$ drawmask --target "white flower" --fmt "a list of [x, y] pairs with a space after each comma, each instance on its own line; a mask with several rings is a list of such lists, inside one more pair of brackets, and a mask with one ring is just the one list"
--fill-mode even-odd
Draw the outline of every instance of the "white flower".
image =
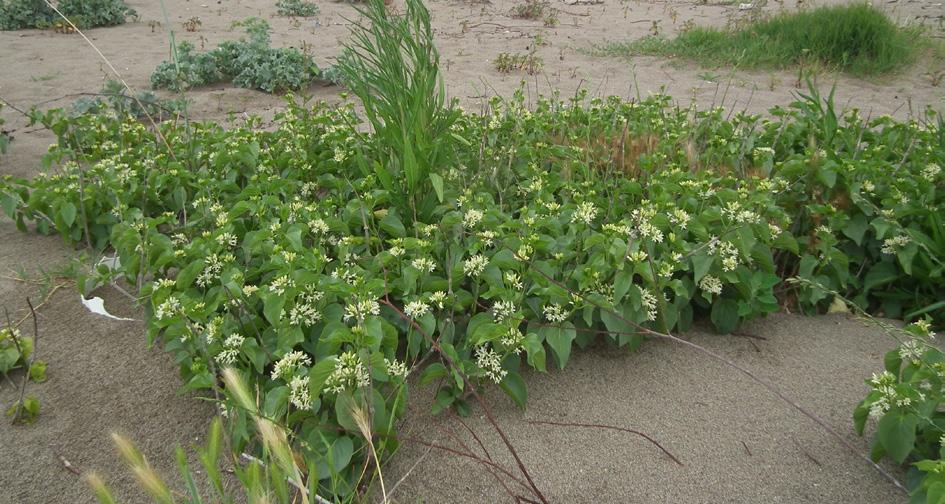
[[416, 300], [409, 303], [404, 307], [404, 311], [407, 316], [415, 320], [423, 316], [429, 312], [429, 306], [424, 302], [420, 300]]
[[484, 345], [476, 348], [475, 350], [477, 366], [482, 369], [491, 380], [497, 384], [501, 382], [507, 374], [507, 371], [502, 368], [500, 355]]
[[580, 222], [586, 225], [590, 225], [597, 215], [598, 209], [594, 206], [592, 202], [582, 202], [577, 209], [572, 215], [571, 219], [571, 223], [575, 223]]
[[238, 348], [242, 345], [246, 338], [237, 333], [235, 333], [228, 336], [224, 341], [224, 346], [228, 348]]
[[173, 316], [179, 312], [181, 308], [180, 302], [175, 296], [170, 296], [160, 305], [158, 307], [155, 312], [155, 316], [159, 321]]
[[220, 365], [227, 366], [234, 364], [239, 354], [239, 350], [235, 348], [226, 348], [216, 355], [216, 360]]
[[301, 351], [293, 351], [284, 355], [275, 365], [270, 377], [274, 380], [282, 378], [283, 379], [291, 375], [301, 366], [307, 366], [311, 365], [311, 359], [308, 355]]
[[299, 326], [303, 325], [310, 326], [314, 325], [321, 320], [322, 316], [318, 309], [315, 305], [303, 303], [298, 303], [289, 311], [289, 320], [291, 325], [295, 326]]
[[699, 287], [704, 291], [716, 295], [720, 295], [722, 291], [723, 285], [720, 279], [716, 277], [710, 275], [706, 275], [699, 280]]
[[931, 329], [931, 325], [929, 321], [925, 319], [919, 319], [909, 325], [917, 329], [919, 333], [926, 336], [931, 339], [934, 339], [936, 335]]
[[468, 209], [465, 213], [463, 219], [463, 227], [468, 229], [474, 227], [480, 223], [483, 217], [483, 212], [473, 209]]
[[464, 274], [471, 276], [479, 276], [484, 270], [488, 263], [488, 259], [480, 254], [477, 254], [464, 261], [464, 265], [463, 268]]
[[934, 163], [931, 163], [922, 169], [922, 177], [929, 181], [933, 181], [937, 175], [942, 171], [939, 165]]
[[310, 229], [313, 234], [326, 234], [329, 232], [329, 228], [327, 224], [320, 218], [317, 218], [310, 220], [308, 224]]
[[494, 320], [497, 323], [507, 320], [515, 314], [517, 310], [515, 303], [511, 301], [500, 300], [495, 303], [492, 308]]
[[670, 222], [676, 225], [681, 229], [686, 229], [688, 223], [691, 219], [691, 217], [685, 210], [681, 209], [674, 209], [674, 211], [670, 214], [669, 218]]
[[327, 392], [336, 394], [348, 390], [367, 386], [370, 382], [370, 376], [368, 370], [360, 360], [355, 352], [351, 351], [341, 354], [336, 362], [335, 369], [326, 381], [325, 386]]
[[505, 272], [504, 277], [505, 281], [513, 288], [520, 291], [523, 289], [523, 285], [519, 276], [519, 275], [513, 272]]
[[272, 282], [269, 287], [269, 291], [280, 295], [284, 293], [286, 289], [294, 287], [294, 281], [286, 275], [282, 275]]
[[404, 248], [398, 246], [394, 246], [389, 249], [389, 253], [394, 257], [398, 257], [402, 256], [405, 252]]
[[885, 239], [880, 251], [884, 254], [892, 255], [897, 253], [900, 249], [911, 241], [911, 239], [908, 235], [902, 234], [895, 237]]
[[920, 360], [924, 353], [924, 349], [920, 347], [918, 343], [912, 339], [902, 344], [899, 349], [899, 355], [901, 359], [916, 362]]
[[510, 351], [516, 354], [520, 354], [521, 352], [525, 337], [517, 327], [512, 327], [500, 340], [501, 344]]
[[645, 320], [650, 321], [655, 321], [658, 313], [657, 308], [657, 301], [656, 297], [646, 289], [638, 286], [641, 296], [641, 302], [642, 306], [646, 311], [646, 316]]
[[378, 315], [380, 309], [378, 301], [367, 299], [357, 299], [354, 303], [346, 305], [343, 319], [347, 322], [354, 320], [361, 324], [368, 315]]
[[402, 379], [406, 379], [409, 373], [409, 369], [404, 362], [397, 361], [396, 359], [392, 361], [385, 358], [384, 360], [387, 370], [388, 374], [393, 377], [398, 377]]
[[570, 314], [557, 303], [547, 304], [543, 307], [544, 316], [547, 320], [553, 323], [560, 323], [566, 321]]
[[446, 293], [442, 291], [436, 291], [430, 295], [430, 302], [436, 305], [440, 309], [444, 309], [444, 302], [446, 298]]
[[289, 400], [292, 405], [299, 409], [305, 410], [311, 408], [311, 396], [309, 386], [310, 378], [307, 376], [295, 376], [289, 384], [290, 392]]
[[435, 270], [436, 266], [435, 262], [431, 259], [424, 257], [414, 259], [410, 264], [419, 271], [427, 273], [431, 273]]

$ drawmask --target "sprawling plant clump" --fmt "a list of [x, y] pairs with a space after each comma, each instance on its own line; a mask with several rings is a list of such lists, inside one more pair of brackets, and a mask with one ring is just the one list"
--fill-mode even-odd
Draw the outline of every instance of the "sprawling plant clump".
[[[60, 12], [79, 28], [89, 28], [103, 26], [112, 26], [125, 23], [127, 18], [137, 16], [136, 11], [126, 5], [123, 0], [60, 0], [56, 6]], [[43, 0], [0, 0], [0, 30], [15, 30], [29, 28], [45, 28], [50, 27], [60, 20], [59, 15]]]
[[202, 53], [196, 52], [194, 46], [186, 41], [176, 46], [175, 59], [160, 63], [151, 76], [151, 82], [154, 88], [163, 88], [179, 91], [187, 88], [229, 81], [239, 87], [258, 89], [271, 93], [282, 90], [299, 89], [308, 84], [319, 75], [318, 69], [312, 58], [293, 48], [273, 48], [270, 44], [270, 25], [260, 18], [252, 18], [240, 24], [245, 27], [248, 38], [224, 42], [212, 51]]
[[[223, 404], [236, 449], [251, 444], [254, 418], [265, 418], [283, 425], [306, 461], [308, 478], [323, 496], [350, 497], [363, 488], [362, 477], [399, 446], [395, 426], [408, 400], [406, 377], [419, 372], [419, 384], [438, 384], [434, 409], [467, 412], [480, 387], [494, 383], [523, 407], [527, 396], [520, 368], [565, 367], [573, 349], [601, 339], [633, 351], [651, 334], [684, 331], [702, 317], [722, 333], [788, 304], [814, 313], [845, 297], [862, 310], [940, 326], [945, 319], [941, 256], [945, 246], [941, 164], [945, 162], [945, 135], [940, 124], [895, 121], [887, 116], [864, 122], [855, 111], [837, 116], [830, 97], [805, 96], [769, 120], [749, 115], [673, 108], [665, 95], [631, 103], [618, 99], [543, 99], [529, 110], [521, 93], [507, 101], [495, 99], [485, 115], [467, 114], [444, 99], [427, 12], [417, 0], [409, 0], [403, 17], [391, 17], [378, 0], [362, 10], [371, 27], [361, 27], [338, 70], [364, 105], [371, 132], [365, 132], [351, 104], [311, 106], [289, 99], [273, 130], [254, 119], [228, 130], [214, 123], [162, 124], [150, 130], [132, 117], [110, 114], [73, 116], [58, 109], [34, 117], [60, 137], [44, 161], [57, 169], [30, 180], [0, 180], [0, 207], [24, 230], [27, 223], [121, 258], [117, 273], [100, 267], [79, 284], [88, 291], [116, 273], [140, 288], [151, 341], [160, 340], [180, 365], [188, 390], [219, 389], [221, 368], [235, 368], [253, 389], [253, 398]], [[927, 435], [941, 434], [932, 420]]]
[[[358, 133], [352, 108], [304, 107], [290, 101], [275, 132], [262, 130], [253, 122], [229, 131], [212, 124], [162, 125], [162, 135], [174, 150], [133, 119], [48, 112], [42, 120], [61, 135], [47, 159], [60, 169], [32, 180], [5, 180], [1, 205], [20, 226], [33, 219], [41, 232], [57, 231], [74, 243], [88, 238], [96, 249], [115, 249], [128, 280], [143, 283], [151, 335], [177, 356], [189, 389], [215, 388], [220, 366], [236, 366], [259, 388], [264, 412], [291, 425], [312, 460], [324, 460], [332, 450], [355, 453], [321, 473], [354, 483], [365, 462], [363, 443], [349, 414], [353, 405], [370, 404], [380, 454], [395, 449], [394, 420], [402, 413], [407, 396], [404, 379], [434, 347], [449, 359], [423, 368], [423, 384], [443, 377], [435, 407], [465, 409], [471, 382], [494, 382], [523, 405], [526, 397], [519, 366], [564, 367], [573, 348], [600, 338], [634, 349], [644, 341], [643, 329], [685, 331], [696, 317], [705, 316], [721, 331], [732, 331], [740, 321], [777, 310], [780, 278], [796, 275], [811, 282], [790, 298], [812, 312], [828, 301], [828, 291], [854, 292], [864, 309], [930, 314], [941, 324], [942, 307], [927, 303], [936, 289], [940, 233], [941, 129], [879, 118], [867, 123], [850, 113], [840, 122], [812, 99], [778, 112], [776, 122], [739, 114], [726, 121], [719, 109], [699, 114], [668, 108], [664, 96], [637, 103], [594, 100], [588, 107], [551, 100], [527, 111], [518, 100], [494, 103], [490, 115], [460, 115], [452, 127], [454, 165], [434, 168], [444, 185], [426, 196], [407, 200], [383, 186], [385, 149]], [[230, 409], [237, 443], [249, 441], [241, 411]], [[342, 494], [355, 490], [335, 483], [330, 491]]]

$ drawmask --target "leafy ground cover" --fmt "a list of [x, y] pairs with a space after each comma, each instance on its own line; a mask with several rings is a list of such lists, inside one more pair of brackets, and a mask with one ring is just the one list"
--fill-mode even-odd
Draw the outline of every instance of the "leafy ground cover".
[[658, 35], [651, 35], [635, 41], [612, 43], [598, 50], [607, 54], [641, 54], [691, 59], [710, 66], [736, 65], [745, 68], [777, 68], [815, 64], [860, 75], [877, 75], [891, 72], [913, 63], [924, 50], [935, 49], [938, 56], [942, 49], [923, 36], [919, 29], [899, 27], [880, 10], [866, 3], [854, 3], [848, 5], [824, 7], [793, 13], [784, 13], [731, 30], [725, 29], [694, 27], [684, 31], [671, 39]]
[[[945, 162], [945, 135], [937, 115], [919, 123], [841, 113], [814, 91], [768, 118], [675, 108], [665, 95], [638, 101], [547, 98], [526, 109], [523, 95], [493, 102], [485, 115], [466, 113], [444, 100], [428, 16], [420, 3], [410, 1], [405, 18], [390, 18], [379, 1], [366, 9], [372, 31], [362, 30], [338, 68], [364, 105], [372, 133], [364, 132], [351, 104], [334, 107], [289, 99], [275, 129], [263, 129], [255, 118], [229, 130], [213, 123], [164, 123], [150, 129], [128, 114], [73, 115], [57, 109], [34, 116], [60, 137], [44, 161], [57, 169], [31, 180], [6, 178], [0, 182], [0, 206], [23, 229], [60, 233], [70, 242], [120, 257], [119, 275], [140, 289], [152, 341], [161, 341], [181, 366], [187, 389], [219, 391], [234, 448], [252, 450], [256, 432], [278, 425], [303, 457], [312, 493], [353, 500], [399, 443], [395, 427], [409, 397], [406, 377], [420, 373], [419, 383], [439, 383], [435, 408], [468, 412], [481, 386], [497, 385], [523, 407], [528, 395], [520, 370], [526, 365], [541, 371], [566, 366], [572, 351], [600, 338], [633, 351], [651, 334], [684, 331], [702, 317], [722, 333], [786, 305], [815, 314], [843, 297], [866, 312], [904, 318], [927, 332], [943, 323], [941, 163]], [[899, 462], [931, 452], [924, 443], [945, 433], [934, 417], [905, 417], [903, 408], [918, 404], [893, 401], [872, 394], [862, 408], [896, 429], [879, 428], [883, 451]], [[258, 400], [221, 385], [224, 368], [236, 369]], [[88, 291], [116, 273], [103, 267], [80, 281]], [[895, 367], [892, 375], [911, 384], [912, 372]], [[286, 463], [282, 474], [302, 470]]]
[[[136, 12], [125, 4], [124, 0], [60, 0], [56, 5], [57, 9], [74, 24], [79, 28], [90, 28], [102, 26], [112, 26], [125, 23], [127, 18], [136, 16]], [[62, 21], [58, 13], [43, 0], [2, 0], [0, 4], [0, 30], [15, 30], [29, 28], [44, 28], [53, 27], [56, 23]]]
[[270, 44], [270, 26], [266, 21], [258, 18], [252, 18], [240, 23], [246, 30], [247, 38], [223, 43], [213, 50], [201, 53], [195, 51], [194, 46], [188, 42], [182, 42], [174, 48], [174, 59], [160, 63], [151, 76], [152, 86], [157, 89], [164, 88], [179, 91], [192, 87], [230, 81], [236, 86], [272, 92], [299, 89], [308, 84], [319, 75], [318, 68], [311, 57], [294, 48], [273, 48]]

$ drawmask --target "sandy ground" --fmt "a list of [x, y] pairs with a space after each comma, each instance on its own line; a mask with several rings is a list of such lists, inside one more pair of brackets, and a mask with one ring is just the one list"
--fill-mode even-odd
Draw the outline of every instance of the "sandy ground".
[[[493, 394], [503, 422], [544, 490], [556, 502], [903, 502], [891, 485], [799, 417], [729, 370], [690, 351], [653, 342], [638, 356], [617, 355], [605, 349], [578, 353], [565, 372], [529, 377], [530, 407], [524, 415]], [[108, 433], [117, 429], [137, 441], [161, 473], [172, 473], [172, 446], [201, 440], [213, 408], [189, 396], [180, 396], [176, 368], [164, 353], [146, 348], [142, 323], [107, 321], [85, 311], [73, 290], [65, 287], [40, 309], [39, 357], [48, 361], [49, 382], [29, 387], [42, 401], [43, 414], [33, 426], [13, 427], [0, 420], [0, 503], [84, 503], [92, 500], [83, 483], [61, 465], [60, 455], [81, 471], [102, 471], [124, 502], [144, 502], [111, 447]], [[647, 34], [655, 21], [663, 33], [671, 34], [686, 21], [720, 26], [740, 14], [732, 5], [607, 0], [597, 5], [569, 5], [557, 0], [559, 27], [508, 17], [514, 1], [468, 2], [429, 1], [449, 94], [473, 109], [494, 94], [507, 95], [524, 81], [530, 97], [558, 88], [566, 95], [583, 86], [595, 95], [637, 96], [664, 89], [685, 105], [693, 101], [701, 107], [717, 104], [759, 112], [790, 100], [795, 88], [796, 72], [733, 72], [650, 58], [623, 59], [588, 56], [585, 50], [603, 41], [635, 39]], [[745, 338], [693, 337], [769, 377], [831, 423], [839, 432], [852, 437], [851, 407], [866, 391], [861, 380], [875, 370], [890, 342], [852, 322], [836, 318], [804, 319], [780, 315], [751, 329], [768, 338], [756, 351]], [[167, 20], [158, 1], [130, 0], [142, 19], [123, 26], [91, 30], [87, 34], [134, 88], [146, 89], [151, 70], [168, 55], [167, 27], [173, 27], [177, 37], [208, 48], [239, 35], [230, 23], [251, 16], [265, 17], [274, 27], [274, 45], [309, 49], [321, 66], [331, 64], [345, 40], [354, 9], [347, 3], [321, 2], [318, 18], [296, 20], [274, 17], [273, 3], [259, 0], [165, 0]], [[97, 92], [109, 74], [97, 55], [76, 36], [29, 30], [0, 33], [0, 97], [18, 108], [67, 106], [81, 93]], [[888, 113], [903, 117], [926, 106], [945, 107], [943, 87], [935, 87], [921, 65], [898, 76], [871, 82], [823, 74], [821, 84], [838, 83], [837, 102], [877, 114]], [[501, 497], [488, 474], [465, 462], [431, 452], [395, 494], [405, 502], [490, 502]], [[31, 274], [63, 264], [76, 254], [57, 238], [20, 234], [9, 221], [0, 219], [0, 304], [21, 318], [27, 295], [37, 301], [38, 286], [5, 278], [20, 268]], [[221, 119], [231, 113], [273, 116], [282, 98], [222, 85], [189, 91], [194, 118]], [[0, 157], [0, 173], [31, 177], [40, 170], [39, 158], [54, 138], [8, 106], [1, 114], [15, 137], [8, 154]], [[687, 464], [679, 469], [649, 446], [623, 433], [531, 426], [522, 419], [595, 422], [640, 428], [660, 440]], [[490, 63], [501, 52], [528, 52], [540, 37], [546, 43], [535, 49], [546, 63], [538, 76], [499, 75]], [[881, 5], [902, 22], [939, 23], [945, 11], [940, 1], [901, 0]], [[426, 394], [419, 392], [408, 426], [428, 440], [442, 435], [426, 416]], [[396, 481], [420, 451], [410, 444], [390, 469], [388, 481]], [[106, 291], [110, 311], [140, 319], [140, 315], [122, 296]], [[314, 85], [305, 93], [336, 100], [340, 88]], [[9, 383], [1, 383], [0, 404], [7, 406], [16, 395]], [[202, 24], [196, 33], [183, 32], [181, 22], [198, 16]], [[484, 440], [495, 455], [501, 451], [493, 440]]]
[[[905, 501], [906, 497], [870, 466], [805, 417], [738, 372], [705, 355], [670, 342], [651, 341], [636, 355], [603, 346], [577, 353], [564, 371], [542, 376], [532, 372], [526, 378], [530, 398], [526, 412], [519, 409], [494, 388], [487, 396], [496, 416], [540, 489], [552, 503], [844, 503], [885, 504]], [[852, 410], [865, 391], [863, 380], [894, 344], [883, 332], [841, 315], [808, 318], [794, 315], [776, 315], [746, 326], [745, 333], [765, 336], [765, 342], [695, 331], [686, 337], [756, 373], [823, 420], [864, 453], [867, 442], [852, 433]], [[384, 474], [388, 487], [408, 475], [393, 496], [396, 502], [507, 502], [512, 501], [482, 464], [422, 444], [418, 440], [460, 450], [464, 445], [484, 459], [484, 452], [455, 415], [430, 416], [431, 388], [414, 392], [405, 427], [409, 439]], [[499, 438], [479, 409], [464, 423], [475, 432], [492, 458], [521, 479]], [[535, 425], [528, 421], [599, 424], [639, 430], [654, 438], [685, 465], [677, 466], [657, 448], [631, 433], [594, 428]], [[530, 495], [506, 477], [507, 484], [519, 495]]]

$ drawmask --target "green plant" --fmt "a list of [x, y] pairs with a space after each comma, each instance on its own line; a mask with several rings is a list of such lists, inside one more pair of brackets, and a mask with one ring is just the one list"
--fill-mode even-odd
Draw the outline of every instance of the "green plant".
[[595, 49], [598, 54], [621, 55], [643, 54], [692, 59], [709, 66], [732, 65], [748, 68], [761, 67], [785, 67], [815, 63], [860, 75], [877, 75], [895, 71], [913, 62], [923, 47], [935, 45], [915, 28], [899, 28], [880, 10], [865, 3], [854, 3], [849, 5], [825, 7], [797, 12], [779, 14], [772, 18], [754, 22], [737, 30], [723, 30], [712, 28], [688, 28], [671, 40], [654, 34], [632, 42], [617, 42]]
[[127, 18], [137, 19], [137, 12], [125, 4], [124, 0], [59, 0], [57, 8], [79, 28], [89, 28], [103, 26], [111, 26], [124, 24]]
[[[234, 367], [246, 378], [261, 415], [282, 425], [305, 464], [317, 467], [317, 493], [336, 499], [353, 499], [383, 477], [377, 470], [400, 443], [395, 424], [404, 412], [412, 372], [420, 384], [438, 384], [434, 408], [466, 414], [484, 386], [496, 385], [522, 407], [528, 399], [522, 369], [564, 368], [573, 350], [602, 340], [621, 348], [638, 349], [649, 335], [685, 331], [701, 317], [722, 333], [787, 304], [814, 313], [847, 296], [860, 310], [944, 323], [945, 307], [935, 295], [942, 290], [941, 163], [945, 162], [942, 122], [931, 112], [922, 124], [883, 117], [865, 121], [854, 110], [842, 115], [813, 88], [787, 108], [773, 108], [771, 118], [676, 108], [661, 94], [634, 103], [615, 98], [538, 99], [530, 109], [521, 90], [507, 101], [496, 97], [482, 115], [463, 112], [445, 101], [427, 10], [411, 0], [403, 17], [392, 17], [378, 0], [368, 5], [338, 68], [363, 105], [368, 124], [362, 125], [352, 105], [302, 104], [289, 97], [273, 128], [262, 128], [257, 118], [227, 129], [213, 123], [168, 122], [150, 130], [129, 114], [72, 115], [59, 109], [32, 114], [59, 137], [44, 160], [56, 170], [31, 179], [0, 178], [0, 207], [23, 231], [31, 221], [41, 233], [57, 232], [71, 243], [114, 252], [120, 260], [115, 273], [136, 287], [147, 312], [149, 340], [161, 341], [179, 364], [188, 390], [213, 390], [231, 398], [224, 403], [235, 450], [257, 447], [253, 410], [234, 386], [221, 384], [221, 368]], [[95, 287], [95, 275], [79, 282], [83, 290]]]
[[[137, 18], [136, 12], [125, 4], [123, 0], [60, 0], [56, 6], [60, 12], [79, 28], [89, 28], [103, 26], [111, 26], [125, 23], [128, 17]], [[45, 0], [0, 0], [0, 30], [15, 30], [27, 28], [47, 28], [52, 26], [61, 19], [59, 15], [49, 6]]]
[[238, 24], [245, 27], [248, 38], [224, 42], [210, 52], [196, 53], [192, 44], [184, 42], [175, 47], [174, 60], [161, 62], [151, 76], [152, 87], [165, 88], [177, 91], [192, 87], [228, 81], [239, 87], [258, 89], [271, 93], [283, 90], [302, 88], [318, 76], [318, 69], [312, 58], [293, 48], [271, 48], [270, 43], [270, 28], [267, 22], [258, 18], [252, 18]]
[[100, 92], [92, 96], [79, 98], [72, 105], [72, 111], [74, 115], [89, 114], [98, 114], [110, 110], [122, 115], [126, 114], [140, 118], [150, 117], [157, 121], [179, 116], [185, 113], [187, 102], [183, 99], [162, 99], [148, 91], [139, 92], [134, 96], [130, 96], [122, 83], [114, 80], [108, 80]]
[[[259, 457], [244, 457], [248, 463], [234, 457], [231, 461], [239, 485], [228, 484], [224, 479], [225, 461], [228, 457], [223, 448], [223, 422], [217, 417], [210, 425], [205, 445], [197, 449], [197, 457], [209, 481], [208, 488], [199, 488], [196, 483], [195, 472], [190, 466], [184, 449], [178, 446], [176, 453], [179, 475], [186, 484], [184, 493], [173, 492], [161, 476], [154, 471], [144, 456], [131, 441], [117, 434], [111, 435], [119, 452], [142, 486], [155, 502], [165, 504], [179, 502], [190, 504], [199, 504], [207, 501], [206, 495], [211, 495], [212, 502], [261, 502], [285, 504], [327, 502], [316, 494], [319, 466], [301, 464], [301, 455], [292, 448], [293, 433], [263, 414], [246, 384], [233, 369], [222, 372], [230, 391], [240, 391], [232, 394], [235, 402], [248, 413], [249, 419], [262, 440], [262, 452]], [[115, 504], [116, 500], [106, 484], [99, 475], [92, 473], [85, 478], [101, 504]], [[333, 452], [336, 462], [352, 454], [340, 447]]]
[[44, 0], [0, 0], [0, 30], [16, 30], [28, 28], [43, 27], [48, 27], [57, 17], [54, 11], [48, 6]]
[[277, 11], [280, 16], [299, 17], [311, 17], [317, 15], [319, 11], [318, 6], [313, 2], [305, 0], [278, 0], [276, 3]]
[[534, 75], [540, 72], [543, 66], [543, 60], [533, 52], [525, 54], [515, 53], [515, 54], [504, 52], [498, 55], [493, 61], [493, 65], [496, 70], [501, 73], [509, 73], [522, 71], [529, 75]]
[[358, 154], [363, 174], [373, 173], [382, 187], [391, 194], [401, 211], [415, 219], [428, 217], [436, 204], [444, 199], [444, 175], [441, 170], [452, 163], [456, 140], [450, 131], [459, 114], [454, 105], [446, 102], [444, 85], [438, 68], [439, 54], [434, 44], [429, 13], [420, 0], [407, 0], [405, 14], [398, 18], [392, 17], [381, 0], [370, 0], [366, 7], [357, 10], [371, 26], [355, 23], [351, 38], [336, 66], [344, 84], [364, 103], [366, 116], [374, 130], [373, 142], [382, 157], [371, 166]]

